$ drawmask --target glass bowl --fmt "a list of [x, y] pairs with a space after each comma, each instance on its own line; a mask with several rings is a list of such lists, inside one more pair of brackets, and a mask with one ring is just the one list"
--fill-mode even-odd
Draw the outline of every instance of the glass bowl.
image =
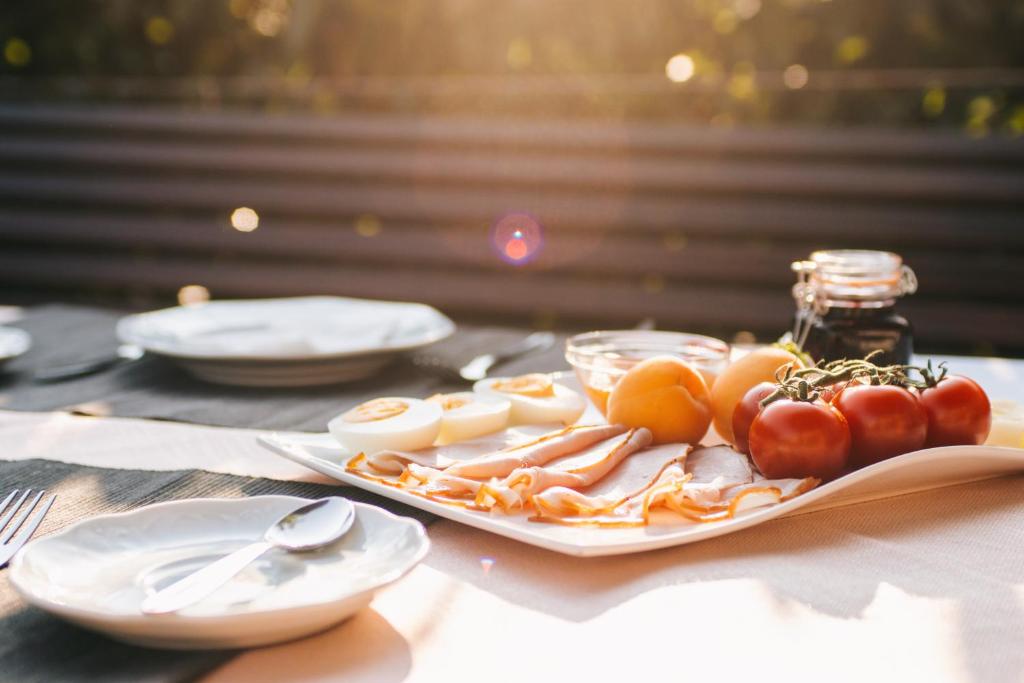
[[638, 362], [656, 356], [667, 355], [679, 358], [689, 363], [702, 374], [709, 388], [729, 362], [730, 348], [726, 342], [712, 337], [686, 333], [644, 330], [590, 331], [567, 339], [565, 357], [575, 371], [588, 397], [602, 413], [606, 411], [608, 396], [619, 379]]

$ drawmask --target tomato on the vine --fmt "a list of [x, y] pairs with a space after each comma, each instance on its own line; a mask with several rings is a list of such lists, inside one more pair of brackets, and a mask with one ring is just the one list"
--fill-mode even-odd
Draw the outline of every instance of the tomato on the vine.
[[754, 419], [761, 410], [760, 402], [776, 390], [777, 385], [771, 382], [760, 382], [746, 392], [734, 410], [732, 418], [733, 444], [736, 450], [743, 453], [749, 453], [749, 429]]
[[828, 480], [841, 473], [848, 461], [851, 447], [851, 435], [846, 419], [837, 409], [819, 399], [813, 401], [786, 398], [772, 402], [764, 407], [754, 419], [749, 429], [749, 446], [751, 458], [766, 478], [799, 478], [812, 476]]
[[852, 383], [839, 391], [831, 403], [846, 417], [851, 435], [851, 464], [855, 467], [863, 467], [905, 453], [921, 449], [925, 444], [928, 428], [928, 416], [915, 394], [901, 386]]
[[927, 414], [928, 424], [926, 446], [931, 447], [954, 445], [980, 445], [987, 439], [991, 426], [991, 406], [986, 393], [975, 381], [963, 376], [951, 375], [940, 378], [934, 385], [919, 390], [919, 399]]

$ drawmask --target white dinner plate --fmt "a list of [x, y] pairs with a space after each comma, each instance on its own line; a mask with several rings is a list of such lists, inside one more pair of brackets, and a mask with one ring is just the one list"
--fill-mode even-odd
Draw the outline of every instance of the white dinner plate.
[[217, 383], [256, 386], [303, 386], [350, 381], [370, 376], [402, 352], [414, 350], [446, 338], [455, 330], [454, 323], [434, 308], [421, 304], [321, 296], [259, 300], [225, 300], [177, 307], [128, 316], [118, 322], [117, 333], [122, 342], [137, 345], [152, 354], [167, 357], [201, 379]]
[[125, 513], [103, 515], [81, 521], [55, 534], [31, 541], [11, 564], [9, 575], [13, 587], [31, 604], [74, 623], [132, 644], [173, 649], [215, 649], [259, 646], [305, 636], [337, 624], [370, 603], [374, 591], [400, 578], [425, 556], [430, 544], [421, 523], [365, 504], [354, 503], [357, 517], [352, 529], [340, 540], [316, 552], [290, 554], [273, 548], [211, 596], [175, 614], [145, 615], [138, 609], [144, 597], [195, 570], [251, 542], [260, 541], [267, 526], [309, 500], [286, 496], [263, 496], [244, 499], [198, 499], [155, 504]]
[[[632, 553], [685, 544], [734, 532], [779, 517], [889, 497], [1024, 471], [1024, 449], [987, 446], [956, 446], [928, 449], [905, 454], [853, 472], [782, 503], [741, 513], [732, 519], [703, 523], [687, 521], [668, 511], [647, 527], [621, 528], [576, 527], [529, 521], [528, 514], [510, 515], [473, 511], [421, 497], [399, 488], [367, 480], [346, 470], [344, 464], [350, 457], [329, 434], [272, 433], [258, 437], [261, 444], [288, 459], [340, 481], [465, 524], [540, 547], [576, 556], [599, 556]], [[579, 391], [580, 386], [572, 374], [555, 374], [555, 380]], [[592, 424], [604, 420], [592, 405], [579, 423]], [[705, 443], [721, 443], [721, 439], [712, 435]]]
[[0, 326], [0, 365], [8, 361], [25, 353], [31, 346], [31, 336], [26, 332], [18, 328], [4, 326]]

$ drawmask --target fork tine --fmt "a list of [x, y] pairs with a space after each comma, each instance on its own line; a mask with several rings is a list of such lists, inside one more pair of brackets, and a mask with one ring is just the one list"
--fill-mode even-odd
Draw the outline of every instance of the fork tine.
[[[52, 494], [36, 511], [34, 515], [21, 529], [11, 542], [12, 546], [19, 547], [29, 540], [29, 539], [41, 523], [56, 499], [56, 494]], [[37, 496], [36, 501], [39, 501]]]
[[[3, 531], [4, 528], [30, 493], [32, 489], [27, 489], [17, 501], [13, 505], [9, 507], [0, 519], [0, 531]], [[7, 503], [19, 492], [16, 489], [4, 502], [4, 507], [7, 507]], [[4, 542], [0, 539], [0, 543]]]
[[12, 499], [16, 496], [19, 491], [15, 489], [6, 497], [0, 505], [0, 512], [3, 512]]
[[[0, 544], [5, 544], [11, 537], [22, 525], [28, 516], [36, 506], [44, 494], [46, 490], [40, 490], [28, 505], [22, 506], [17, 516], [3, 533], [0, 537]], [[29, 493], [26, 490], [26, 495]]]

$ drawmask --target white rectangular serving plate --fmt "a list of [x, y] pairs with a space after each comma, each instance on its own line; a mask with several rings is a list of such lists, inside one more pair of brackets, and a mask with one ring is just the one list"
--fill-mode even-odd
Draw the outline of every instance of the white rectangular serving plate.
[[270, 433], [259, 437], [259, 442], [275, 453], [339, 481], [424, 510], [445, 518], [543, 548], [575, 556], [603, 556], [640, 552], [690, 543], [734, 532], [780, 517], [847, 505], [1001, 476], [1024, 471], [1024, 449], [984, 446], [956, 446], [928, 449], [902, 455], [851, 473], [780, 504], [748, 511], [732, 519], [708, 523], [691, 522], [667, 512], [649, 526], [624, 528], [579, 527], [528, 521], [529, 514], [510, 515], [469, 510], [425, 498], [395, 487], [364, 479], [344, 469], [344, 461], [348, 458], [330, 434]]

